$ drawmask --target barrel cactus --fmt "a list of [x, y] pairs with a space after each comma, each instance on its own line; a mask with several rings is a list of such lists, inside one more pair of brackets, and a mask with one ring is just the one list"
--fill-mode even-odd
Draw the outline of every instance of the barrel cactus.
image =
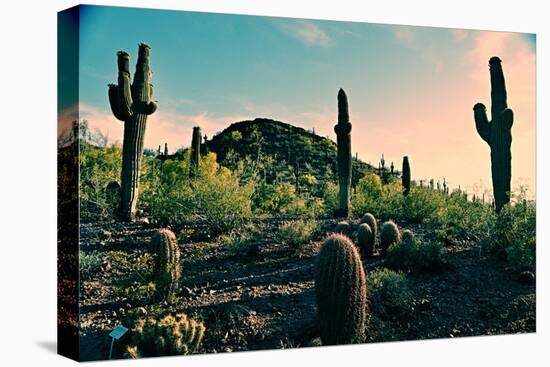
[[402, 171], [402, 177], [403, 195], [407, 197], [410, 191], [411, 175], [409, 161], [407, 156], [403, 156]]
[[357, 233], [357, 238], [360, 249], [364, 255], [368, 257], [372, 256], [374, 249], [375, 239], [374, 234], [368, 223], [363, 223], [359, 225]]
[[165, 299], [173, 295], [178, 291], [181, 271], [180, 266], [180, 252], [176, 237], [173, 232], [167, 229], [160, 229], [153, 234], [151, 241], [151, 250], [156, 255], [154, 264], [153, 279], [157, 290], [160, 296]]
[[349, 236], [351, 234], [352, 228], [350, 223], [346, 221], [341, 221], [336, 225], [335, 229], [335, 233], [339, 233], [344, 234]]
[[381, 255], [385, 256], [389, 247], [393, 244], [401, 240], [401, 235], [398, 226], [392, 221], [388, 221], [383, 224], [381, 228], [380, 239], [380, 243]]
[[414, 242], [415, 238], [414, 233], [410, 230], [406, 229], [401, 232], [401, 241], [406, 243], [410, 243]]
[[513, 111], [507, 107], [507, 94], [504, 76], [500, 58], [496, 57], [492, 57], [489, 62], [491, 85], [491, 99], [492, 101], [491, 112], [492, 121], [489, 121], [486, 113], [486, 108], [484, 104], [478, 103], [473, 107], [476, 129], [480, 137], [489, 145], [491, 152], [491, 169], [496, 212], [498, 212], [510, 201], [511, 163], [511, 147], [512, 137], [511, 130], [513, 123]]
[[191, 157], [190, 172], [190, 176], [193, 177], [198, 173], [201, 151], [201, 142], [202, 138], [201, 131], [200, 127], [196, 126], [197, 127], [193, 127], [192, 141], [191, 148]]
[[373, 237], [375, 242], [378, 235], [378, 224], [376, 219], [374, 215], [370, 213], [367, 213], [361, 218], [360, 223], [367, 223], [370, 227], [373, 233]]
[[108, 96], [113, 115], [119, 120], [124, 121], [123, 153], [121, 179], [121, 201], [119, 210], [123, 220], [134, 220], [139, 192], [139, 180], [147, 118], [156, 111], [157, 107], [156, 103], [152, 101], [153, 87], [149, 82], [152, 73], [149, 65], [150, 53], [150, 47], [142, 42], [139, 46], [135, 75], [132, 82], [130, 76], [130, 55], [124, 51], [118, 51], [117, 55], [118, 61], [118, 84], [108, 84]]
[[363, 341], [368, 310], [367, 299], [367, 289], [365, 273], [357, 250], [350, 239], [340, 234], [333, 234], [324, 240], [319, 254], [315, 278], [315, 287], [318, 316], [320, 327], [321, 340], [324, 345], [347, 344]]
[[168, 315], [160, 319], [153, 317], [149, 317], [142, 319], [138, 319], [131, 330], [131, 341], [126, 350], [126, 356], [130, 358], [176, 355], [189, 354], [197, 351], [205, 332], [205, 328], [203, 324], [190, 318], [186, 315], [182, 313], [174, 316]]
[[350, 134], [352, 126], [349, 120], [348, 102], [346, 94], [343, 89], [340, 89], [338, 93], [338, 121], [334, 128], [337, 138], [337, 153], [339, 192], [339, 207], [336, 214], [340, 217], [347, 217], [349, 212], [349, 203], [352, 167], [351, 136]]

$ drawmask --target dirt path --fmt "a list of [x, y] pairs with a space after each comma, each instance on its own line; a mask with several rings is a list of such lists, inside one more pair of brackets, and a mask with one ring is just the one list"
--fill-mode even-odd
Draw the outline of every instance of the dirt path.
[[[114, 222], [82, 225], [81, 242], [81, 255], [96, 256], [104, 260], [99, 268], [83, 280], [81, 286], [81, 350], [83, 359], [103, 359], [108, 352], [106, 335], [129, 310], [143, 306], [148, 312], [160, 309], [171, 312], [181, 311], [202, 319], [207, 329], [202, 348], [202, 352], [214, 352], [285, 348], [317, 344], [316, 312], [313, 277], [315, 258], [319, 245], [318, 241], [309, 245], [298, 256], [274, 241], [277, 221], [263, 222], [259, 251], [252, 259], [227, 253], [214, 243], [180, 241], [183, 275], [182, 292], [172, 304], [154, 303], [149, 296], [140, 297], [140, 291], [148, 281], [147, 244], [154, 230], [149, 225], [138, 223], [123, 224]], [[481, 254], [475, 243], [464, 243], [447, 248], [448, 270], [435, 274], [408, 275], [412, 296], [411, 309], [407, 317], [389, 320], [376, 319], [370, 324], [368, 341], [373, 342], [526, 332], [535, 332], [535, 285], [522, 283], [499, 263]], [[384, 261], [376, 256], [364, 263], [367, 273], [382, 267]], [[323, 228], [327, 231], [334, 225], [334, 221], [324, 221]]]

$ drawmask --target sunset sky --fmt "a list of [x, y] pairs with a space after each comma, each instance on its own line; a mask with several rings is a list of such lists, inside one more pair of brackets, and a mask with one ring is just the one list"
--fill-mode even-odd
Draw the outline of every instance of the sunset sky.
[[[148, 121], [144, 145], [153, 149], [167, 141], [171, 152], [190, 144], [193, 125], [199, 125], [209, 137], [236, 121], [265, 116], [309, 129], [314, 128], [318, 134], [335, 139], [333, 127], [337, 118], [337, 91], [342, 86], [348, 95], [352, 130], [352, 149], [362, 160], [376, 164], [383, 152], [388, 163], [392, 161], [400, 168], [403, 155], [409, 155], [413, 179], [446, 178], [451, 187], [461, 186], [472, 192], [491, 185], [489, 148], [475, 130], [472, 107], [477, 102], [483, 102], [490, 111], [489, 57], [496, 55], [502, 59], [508, 92], [508, 103], [515, 113], [512, 149], [512, 186], [527, 185], [533, 197], [535, 189], [536, 72], [535, 35], [525, 34], [278, 18], [88, 6], [81, 9], [80, 28], [80, 118], [87, 118], [91, 127], [100, 129], [112, 142], [122, 140], [122, 123], [111, 115], [107, 98], [107, 84], [117, 81], [116, 51], [122, 49], [130, 53], [135, 64], [138, 42], [147, 42], [151, 47], [152, 80], [159, 109]], [[70, 116], [69, 108], [59, 117]]]

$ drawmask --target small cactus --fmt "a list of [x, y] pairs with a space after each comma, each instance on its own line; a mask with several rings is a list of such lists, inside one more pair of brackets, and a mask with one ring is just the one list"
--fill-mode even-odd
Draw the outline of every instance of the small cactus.
[[357, 250], [350, 239], [340, 234], [333, 234], [326, 238], [322, 244], [318, 259], [315, 280], [315, 287], [321, 339], [324, 345], [347, 344], [363, 341], [368, 310], [367, 299], [367, 289], [365, 273]]
[[151, 241], [151, 250], [156, 254], [153, 275], [153, 279], [157, 290], [161, 297], [165, 299], [175, 294], [178, 290], [181, 271], [180, 266], [180, 253], [176, 237], [173, 232], [167, 229], [160, 229], [153, 234]]
[[401, 241], [406, 243], [410, 243], [414, 242], [415, 238], [414, 233], [410, 230], [406, 229], [401, 232]]
[[178, 314], [174, 316], [168, 315], [160, 319], [153, 317], [148, 317], [144, 319], [138, 319], [132, 329], [131, 345], [127, 346], [126, 353], [126, 357], [132, 358], [177, 355], [188, 354], [196, 352], [204, 335], [205, 329], [203, 324], [187, 317], [185, 314]]
[[373, 214], [369, 213], [367, 213], [361, 218], [360, 223], [367, 223], [370, 227], [373, 233], [373, 237], [375, 242], [378, 235], [378, 224], [376, 219]]
[[408, 156], [404, 156], [403, 158], [402, 169], [402, 177], [403, 195], [407, 197], [410, 191], [411, 177], [410, 166], [408, 158]]
[[389, 247], [393, 244], [401, 240], [401, 235], [398, 226], [392, 221], [386, 221], [382, 226], [380, 236], [380, 241], [381, 255], [385, 256]]
[[336, 213], [338, 217], [347, 217], [349, 212], [349, 203], [352, 168], [351, 137], [350, 133], [352, 128], [352, 125], [349, 120], [348, 100], [346, 94], [343, 89], [340, 89], [338, 93], [338, 121], [334, 128], [334, 130], [337, 136], [337, 155], [339, 186], [339, 207], [337, 213]]
[[372, 256], [374, 249], [375, 239], [374, 234], [370, 226], [366, 223], [361, 223], [358, 229], [357, 236], [358, 243], [361, 250], [364, 255], [368, 257]]

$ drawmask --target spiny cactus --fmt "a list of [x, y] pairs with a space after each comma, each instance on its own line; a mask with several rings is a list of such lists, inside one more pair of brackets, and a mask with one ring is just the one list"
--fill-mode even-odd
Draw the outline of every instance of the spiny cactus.
[[404, 189], [403, 194], [405, 196], [409, 195], [410, 189], [411, 175], [409, 162], [408, 157], [409, 156], [405, 156], [403, 157], [402, 170], [402, 185]]
[[131, 358], [177, 355], [188, 354], [197, 351], [205, 332], [205, 328], [203, 324], [188, 317], [187, 315], [181, 313], [174, 316], [168, 315], [160, 319], [153, 317], [149, 317], [142, 319], [138, 319], [131, 330], [131, 345], [127, 346], [126, 355]]
[[149, 81], [151, 73], [149, 62], [150, 54], [150, 47], [142, 42], [139, 46], [138, 57], [133, 82], [130, 77], [130, 55], [124, 51], [117, 52], [118, 64], [118, 85], [109, 84], [108, 95], [112, 112], [115, 117], [124, 122], [123, 153], [121, 179], [121, 194], [120, 213], [123, 220], [134, 220], [139, 192], [139, 182], [141, 161], [143, 154], [143, 148], [147, 117], [155, 112], [158, 105], [152, 101], [153, 88]]
[[153, 234], [151, 241], [151, 251], [156, 254], [154, 268], [153, 277], [156, 288], [161, 297], [165, 299], [174, 294], [178, 291], [181, 271], [180, 266], [180, 252], [176, 237], [174, 233], [167, 229], [160, 229]]
[[507, 107], [507, 94], [501, 60], [497, 57], [492, 57], [489, 61], [491, 85], [491, 99], [492, 101], [491, 112], [492, 121], [489, 121], [486, 113], [486, 108], [482, 103], [478, 103], [473, 107], [476, 129], [480, 137], [490, 146], [491, 154], [491, 168], [496, 211], [499, 212], [510, 200], [511, 162], [511, 147], [512, 137], [511, 130], [513, 123], [513, 111]]
[[343, 234], [348, 235], [350, 234], [352, 229], [350, 223], [349, 223], [346, 221], [341, 221], [336, 225], [335, 229], [335, 233], [339, 233]]
[[315, 280], [315, 287], [321, 338], [323, 345], [347, 344], [363, 341], [368, 308], [367, 301], [367, 289], [365, 273], [357, 250], [351, 240], [345, 236], [338, 234], [333, 234], [326, 238], [322, 244], [318, 259]]
[[387, 221], [381, 226], [380, 241], [381, 255], [385, 256], [389, 247], [394, 243], [401, 240], [401, 235], [398, 226], [392, 221]]
[[413, 242], [415, 238], [414, 233], [410, 230], [406, 229], [401, 232], [401, 240], [402, 242], [411, 243]]
[[338, 93], [338, 122], [334, 129], [337, 136], [337, 156], [339, 183], [339, 207], [336, 214], [340, 217], [347, 217], [349, 212], [349, 202], [352, 166], [351, 139], [350, 133], [352, 128], [352, 126], [349, 120], [348, 102], [346, 94], [343, 89], [340, 89]]
[[198, 172], [199, 168], [199, 164], [201, 151], [201, 142], [202, 138], [201, 131], [200, 127], [196, 126], [197, 127], [193, 127], [192, 141], [191, 148], [191, 156], [190, 173], [190, 177], [195, 177]]
[[378, 235], [378, 223], [376, 219], [373, 214], [369, 213], [367, 213], [361, 218], [360, 223], [367, 223], [370, 227], [373, 233], [373, 237], [375, 242]]
[[357, 238], [360, 249], [363, 254], [368, 257], [372, 256], [374, 249], [375, 239], [374, 234], [368, 223], [363, 223], [359, 225], [357, 233]]

